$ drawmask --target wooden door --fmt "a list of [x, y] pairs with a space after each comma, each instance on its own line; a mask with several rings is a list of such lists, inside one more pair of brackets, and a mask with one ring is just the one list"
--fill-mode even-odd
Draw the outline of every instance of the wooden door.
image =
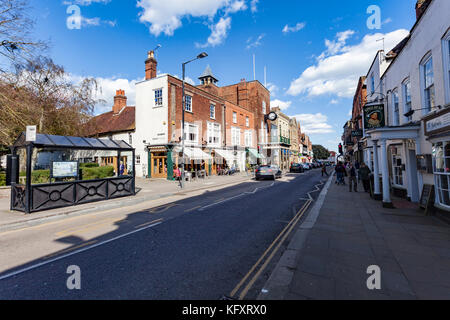
[[152, 156], [152, 178], [167, 178], [167, 167], [166, 169], [167, 163], [167, 157], [163, 156]]

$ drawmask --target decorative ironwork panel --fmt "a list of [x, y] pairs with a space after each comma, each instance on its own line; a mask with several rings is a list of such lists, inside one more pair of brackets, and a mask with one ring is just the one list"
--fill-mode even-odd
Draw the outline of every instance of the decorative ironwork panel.
[[12, 209], [20, 211], [25, 211], [26, 209], [26, 197], [25, 186], [21, 185], [13, 185], [12, 187], [11, 185], [12, 191]]
[[41, 186], [37, 185], [32, 187], [32, 203], [31, 210], [34, 211], [43, 210], [73, 205], [75, 203], [74, 198], [74, 191], [75, 185], [72, 181], [71, 183], [52, 185], [45, 185]]
[[82, 182], [77, 183], [76, 188], [76, 203], [78, 204], [101, 200], [107, 200], [107, 188], [108, 180], [102, 180], [104, 181]]
[[108, 198], [114, 198], [133, 195], [133, 179], [134, 178], [130, 177], [128, 178], [109, 180], [108, 183]]

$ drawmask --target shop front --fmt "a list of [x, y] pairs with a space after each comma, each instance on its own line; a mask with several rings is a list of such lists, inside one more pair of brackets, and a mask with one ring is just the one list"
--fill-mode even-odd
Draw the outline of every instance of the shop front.
[[450, 212], [450, 109], [447, 108], [435, 114], [429, 116], [424, 119], [425, 135], [427, 139], [432, 145], [432, 155], [429, 157], [424, 157], [422, 160], [422, 166], [427, 169], [428, 173], [433, 173], [435, 196], [435, 206], [444, 211]]

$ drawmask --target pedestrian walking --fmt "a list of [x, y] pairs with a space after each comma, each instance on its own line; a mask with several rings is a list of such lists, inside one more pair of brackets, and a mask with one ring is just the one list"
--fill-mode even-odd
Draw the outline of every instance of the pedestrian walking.
[[181, 188], [182, 186], [181, 175], [181, 171], [179, 167], [176, 167], [174, 171], [175, 177], [178, 182], [179, 180], [179, 184]]
[[345, 182], [344, 177], [346, 173], [345, 168], [342, 163], [343, 162], [339, 162], [336, 167], [335, 169], [337, 177], [336, 184], [341, 185], [339, 184], [345, 185]]
[[323, 177], [325, 173], [326, 176], [330, 176], [329, 175], [326, 168], [326, 164], [324, 163], [322, 166], [322, 177]]
[[360, 169], [358, 170], [359, 174], [359, 176], [363, 184], [364, 190], [366, 192], [370, 192], [370, 177], [371, 171], [364, 162], [363, 164], [362, 162]]
[[357, 190], [357, 171], [355, 167], [354, 167], [352, 163], [349, 163], [348, 167], [347, 168], [347, 173], [349, 185], [349, 191], [352, 192], [352, 186], [355, 187], [353, 188], [355, 192], [359, 192]]

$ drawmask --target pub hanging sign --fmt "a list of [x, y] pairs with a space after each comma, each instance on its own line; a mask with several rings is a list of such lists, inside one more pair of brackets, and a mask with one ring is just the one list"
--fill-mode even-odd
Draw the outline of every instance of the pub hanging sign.
[[385, 127], [385, 119], [384, 106], [385, 105], [382, 104], [378, 105], [371, 105], [364, 107], [364, 126], [366, 130], [381, 128]]

